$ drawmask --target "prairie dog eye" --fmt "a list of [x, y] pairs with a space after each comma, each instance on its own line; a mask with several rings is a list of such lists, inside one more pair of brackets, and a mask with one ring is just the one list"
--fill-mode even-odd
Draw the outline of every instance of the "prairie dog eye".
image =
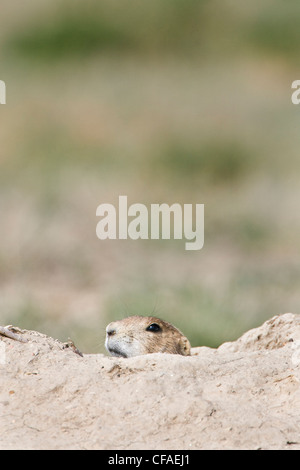
[[157, 323], [153, 323], [149, 325], [146, 329], [146, 331], [156, 332], [161, 331], [161, 328]]

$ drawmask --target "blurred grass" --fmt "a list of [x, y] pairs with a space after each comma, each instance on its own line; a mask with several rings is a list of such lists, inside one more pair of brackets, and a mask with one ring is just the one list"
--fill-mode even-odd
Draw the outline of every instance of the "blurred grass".
[[240, 7], [237, 2], [215, 0], [211, 2], [204, 0], [157, 0], [141, 2], [137, 0], [112, 1], [104, 0], [100, 2], [92, 0], [86, 2], [66, 0], [60, 3], [54, 2], [42, 15], [34, 15], [34, 19], [8, 36], [6, 46], [10, 53], [16, 53], [24, 57], [51, 62], [73, 58], [77, 60], [107, 51], [118, 54], [131, 53], [142, 55], [154, 54], [159, 57], [164, 54], [194, 56], [207, 58], [209, 54], [227, 54], [243, 53], [247, 47], [254, 48], [257, 53], [265, 52], [280, 56], [286, 60], [297, 60], [300, 35], [298, 25], [300, 9], [298, 0], [290, 0], [287, 5], [279, 0], [275, 2], [266, 1], [262, 4], [257, 2], [251, 7]]
[[298, 0], [292, 0], [287, 3], [277, 2], [274, 9], [270, 4], [264, 6], [253, 22], [252, 27], [248, 29], [247, 40], [258, 50], [266, 53], [280, 56], [287, 60], [297, 64], [299, 67], [299, 57], [298, 50], [300, 39], [299, 23], [300, 11], [300, 6]]
[[182, 139], [177, 141], [165, 142], [165, 148], [162, 148], [153, 167], [160, 167], [163, 172], [173, 178], [182, 178], [189, 179], [189, 185], [194, 178], [199, 182], [199, 178], [205, 181], [209, 184], [227, 184], [241, 178], [246, 175], [249, 176], [249, 171], [255, 167], [255, 163], [250, 151], [239, 142], [216, 140], [210, 142], [198, 143], [191, 142], [191, 139], [184, 141]]
[[[8, 0], [3, 0], [0, 39], [0, 56], [8, 92], [8, 104], [0, 109], [0, 203], [1, 225], [0, 266], [0, 323], [15, 323], [24, 328], [34, 328], [65, 340], [69, 335], [84, 352], [103, 351], [104, 330], [106, 322], [131, 314], [156, 314], [176, 324], [190, 339], [193, 345], [216, 345], [235, 338], [247, 329], [274, 315], [288, 310], [298, 312], [300, 304], [299, 239], [299, 111], [290, 104], [290, 84], [297, 76], [300, 7], [297, 1], [254, 1], [249, 4], [226, 0], [190, 0], [116, 1], [30, 1], [17, 7]], [[99, 242], [95, 235], [97, 206], [102, 202], [116, 203], [119, 194], [127, 194], [130, 202], [205, 203], [205, 245], [200, 253], [184, 252], [184, 241]]]
[[68, 57], [80, 57], [97, 53], [107, 50], [119, 53], [128, 52], [144, 53], [163, 49], [167, 51], [186, 50], [191, 46], [196, 47], [201, 43], [202, 33], [205, 23], [204, 15], [206, 0], [167, 0], [147, 2], [131, 1], [126, 0], [122, 2], [105, 0], [100, 3], [95, 1], [79, 2], [66, 2], [54, 6], [50, 15], [45, 15], [43, 19], [39, 18], [37, 22], [24, 30], [16, 33], [10, 38], [9, 43], [11, 50], [25, 56], [47, 60], [59, 60]]

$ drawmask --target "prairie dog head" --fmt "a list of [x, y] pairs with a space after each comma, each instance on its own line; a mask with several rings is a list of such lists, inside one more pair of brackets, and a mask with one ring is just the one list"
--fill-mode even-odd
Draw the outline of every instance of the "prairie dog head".
[[111, 355], [119, 357], [131, 357], [146, 354], [160, 352], [174, 354], [180, 354], [185, 356], [190, 355], [190, 344], [187, 338], [176, 328], [171, 324], [156, 317], [149, 316], [145, 317], [141, 316], [131, 316], [118, 321], [111, 322], [106, 329], [106, 335], [105, 346], [107, 350]]

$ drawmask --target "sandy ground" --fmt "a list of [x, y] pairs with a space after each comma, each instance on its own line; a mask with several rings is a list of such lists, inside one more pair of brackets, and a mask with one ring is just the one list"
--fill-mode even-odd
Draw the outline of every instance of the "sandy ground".
[[108, 357], [101, 354], [86, 354], [81, 356], [62, 343], [38, 332], [25, 330], [20, 334], [28, 342], [19, 342], [0, 335], [0, 449], [234, 449], [300, 449], [300, 315], [284, 314], [273, 318], [254, 330], [250, 330], [235, 342], [223, 344], [217, 349], [203, 347], [193, 348], [191, 357], [163, 354], [152, 354], [128, 359]]

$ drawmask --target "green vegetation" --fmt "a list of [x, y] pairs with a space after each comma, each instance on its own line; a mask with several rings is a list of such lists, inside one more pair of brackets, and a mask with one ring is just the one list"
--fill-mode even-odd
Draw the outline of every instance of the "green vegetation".
[[242, 146], [242, 144], [236, 142], [222, 141], [221, 139], [216, 141], [194, 144], [189, 141], [168, 142], [166, 148], [162, 149], [157, 161], [157, 165], [161, 167], [163, 172], [167, 173], [172, 177], [185, 178], [184, 184], [186, 184], [186, 179], [196, 179], [199, 183], [199, 178], [206, 182], [218, 184], [227, 184], [240, 178], [244, 175], [249, 175], [249, 171], [255, 167], [250, 151]]
[[9, 45], [15, 51], [26, 56], [47, 60], [53, 59], [57, 60], [71, 56], [78, 58], [99, 53], [105, 51], [146, 53], [164, 50], [169, 52], [177, 49], [186, 51], [190, 47], [198, 47], [202, 40], [202, 30], [205, 25], [205, 11], [206, 1], [184, 0], [166, 0], [149, 2], [127, 1], [120, 2], [107, 0], [100, 3], [94, 0], [87, 2], [65, 2], [56, 6], [51, 12], [50, 19], [48, 14], [32, 23], [31, 27], [16, 33], [10, 38]]
[[292, 60], [298, 57], [299, 30], [298, 21], [300, 11], [299, 2], [292, 0], [286, 5], [280, 1], [273, 2], [255, 3], [252, 8], [219, 0], [210, 1], [204, 0], [159, 0], [141, 2], [137, 0], [111, 1], [106, 0], [99, 2], [92, 0], [85, 2], [68, 0], [61, 3], [55, 3], [39, 15], [18, 31], [13, 31], [8, 38], [7, 46], [10, 50], [26, 57], [50, 62], [74, 58], [78, 60], [108, 51], [119, 54], [132, 53], [144, 56], [156, 54], [160, 56], [164, 54], [198, 56], [203, 53], [205, 57], [212, 52], [221, 56], [222, 52], [227, 55], [237, 50], [242, 53], [249, 47], [254, 47], [257, 52], [273, 53], [285, 59]]
[[266, 53], [279, 56], [294, 63], [296, 61], [299, 65], [299, 56], [298, 49], [300, 37], [299, 25], [300, 7], [298, 0], [293, 0], [285, 4], [282, 2], [276, 2], [276, 8], [270, 8], [270, 4], [261, 9], [260, 15], [255, 16], [255, 20], [249, 29], [249, 33], [247, 39], [256, 49], [260, 49]]

